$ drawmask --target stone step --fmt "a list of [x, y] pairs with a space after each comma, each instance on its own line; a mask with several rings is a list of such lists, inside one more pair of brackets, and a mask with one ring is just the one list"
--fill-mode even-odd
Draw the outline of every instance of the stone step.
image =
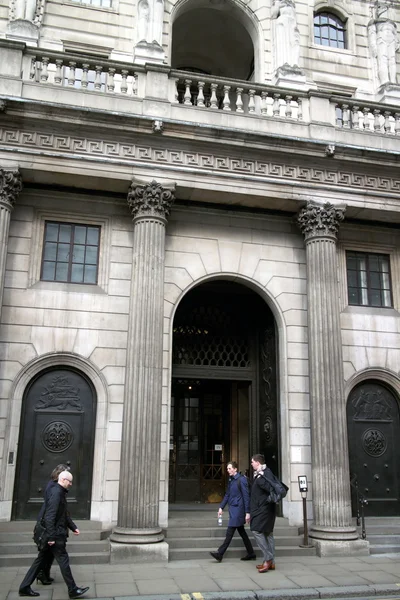
[[[217, 537], [213, 538], [207, 537], [177, 538], [173, 539], [169, 537], [165, 540], [168, 542], [170, 549], [191, 548], [208, 548], [212, 545], [216, 550], [223, 542], [225, 537]], [[276, 548], [292, 547], [298, 546], [304, 539], [296, 536], [290, 537], [277, 537], [274, 533], [275, 544]], [[241, 538], [238, 534], [235, 534], [229, 547], [236, 547], [243, 548], [243, 542]], [[256, 542], [250, 534], [249, 537], [252, 542], [253, 546], [256, 546]]]
[[[109, 544], [108, 540], [87, 541], [81, 540], [70, 539], [67, 544], [68, 552], [75, 553], [100, 553], [102, 552], [109, 553]], [[5, 544], [4, 543], [0, 545], [0, 556], [21, 554], [26, 555], [32, 555], [37, 554], [37, 548], [33, 541], [17, 542], [9, 542]]]
[[400, 545], [400, 534], [396, 535], [381, 534], [381, 532], [378, 534], [372, 534], [367, 531], [367, 539], [371, 544], [376, 545]]
[[[17, 542], [22, 543], [27, 542], [32, 543], [33, 533], [33, 528], [29, 531], [22, 531], [2, 532], [0, 529], [0, 545], [5, 544], [10, 542], [10, 533], [12, 534], [12, 538], [13, 542]], [[109, 536], [110, 531], [106, 531], [90, 530], [80, 529], [81, 533], [80, 532], [79, 540], [86, 541], [97, 541], [101, 539], [104, 539]], [[72, 534], [70, 534], [70, 539], [72, 542]]]
[[[69, 553], [70, 561], [72, 565], [87, 564], [108, 564], [110, 559], [108, 552], [86, 553]], [[28, 567], [32, 564], [34, 555], [30, 554], [8, 554], [6, 555], [0, 555], [0, 567], [15, 567], [17, 566]]]
[[379, 544], [370, 543], [370, 554], [374, 554], [374, 555], [378, 554], [395, 553], [400, 553], [400, 544], [383, 544], [379, 545]]
[[[14, 532], [32, 532], [36, 523], [36, 521], [29, 520], [31, 521], [0, 521], [0, 533]], [[93, 530], [101, 532], [102, 530], [102, 523], [98, 521], [82, 520], [74, 521], [78, 528], [82, 531], [86, 531]]]
[[[181, 538], [204, 537], [213, 538], [225, 536], [226, 527], [215, 527], [215, 523], [213, 527], [189, 527], [185, 528], [181, 527], [169, 526], [167, 530], [165, 530], [165, 535], [168, 540], [172, 539]], [[278, 537], [291, 537], [299, 535], [297, 528], [290, 527], [286, 528], [280, 527], [274, 527], [274, 535]], [[246, 529], [247, 533], [250, 535], [250, 530]]]
[[[215, 552], [217, 548], [213, 547], [208, 548], [179, 548], [181, 549], [170, 548], [169, 555], [169, 561], [174, 560], [192, 560], [205, 559], [209, 558], [212, 562], [214, 559], [209, 554], [210, 551]], [[311, 556], [315, 556], [316, 554], [315, 548], [300, 548], [297, 546], [289, 546], [285, 547], [277, 547], [276, 552], [277, 562], [280, 557], [286, 557]], [[231, 547], [231, 545], [224, 556], [228, 558], [237, 558], [239, 559], [246, 554], [246, 552], [243, 543], [241, 547]], [[257, 548], [256, 553], [257, 557], [261, 560], [261, 554]], [[254, 561], [255, 564], [258, 561]]]

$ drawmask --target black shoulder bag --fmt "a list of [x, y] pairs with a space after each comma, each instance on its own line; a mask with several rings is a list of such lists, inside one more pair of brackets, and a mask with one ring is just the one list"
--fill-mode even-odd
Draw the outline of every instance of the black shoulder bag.
[[34, 528], [33, 535], [33, 539], [38, 548], [39, 551], [43, 550], [46, 548], [49, 539], [47, 530], [45, 526], [44, 516], [46, 511], [46, 502], [44, 511], [43, 516], [40, 520], [38, 520]]

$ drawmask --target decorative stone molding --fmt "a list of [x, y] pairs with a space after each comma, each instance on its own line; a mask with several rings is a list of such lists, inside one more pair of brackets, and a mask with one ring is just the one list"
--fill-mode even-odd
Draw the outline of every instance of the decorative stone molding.
[[0, 205], [7, 208], [11, 211], [13, 208], [16, 200], [23, 187], [21, 175], [20, 175], [19, 171], [14, 171], [2, 169], [0, 167]]
[[5, 112], [7, 104], [5, 100], [3, 99], [1, 100], [0, 101], [0, 112]]
[[344, 220], [345, 207], [338, 208], [329, 203], [322, 205], [313, 202], [309, 202], [299, 213], [297, 217], [297, 222], [304, 236], [306, 242], [315, 237], [325, 237], [336, 238], [340, 223]]
[[161, 148], [156, 145], [139, 144], [94, 138], [73, 136], [7, 128], [0, 128], [0, 141], [2, 145], [12, 148], [35, 150], [42, 155], [61, 156], [76, 159], [77, 155], [83, 157], [108, 158], [110, 162], [128, 162], [130, 166], [135, 163], [175, 167], [196, 170], [200, 169], [204, 172], [213, 173], [230, 173], [267, 180], [281, 180], [309, 186], [313, 184], [358, 190], [368, 189], [377, 192], [398, 194], [400, 190], [400, 177], [389, 177], [329, 168], [321, 168], [305, 165], [262, 160], [257, 158], [248, 158], [244, 159], [240, 156], [218, 154], [185, 150], [178, 148]]
[[171, 189], [167, 189], [154, 180], [148, 184], [142, 184], [132, 181], [128, 195], [127, 200], [134, 220], [139, 217], [147, 216], [158, 217], [163, 219], [167, 219], [169, 215], [171, 206], [174, 200], [174, 191]]
[[29, 21], [39, 27], [42, 23], [45, 5], [45, 0], [10, 0], [9, 11], [9, 21], [22, 20]]

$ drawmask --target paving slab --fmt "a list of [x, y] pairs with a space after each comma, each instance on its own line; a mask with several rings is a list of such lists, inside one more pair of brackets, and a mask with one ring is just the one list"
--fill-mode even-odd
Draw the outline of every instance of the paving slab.
[[332, 585], [332, 582], [328, 579], [316, 573], [315, 574], [301, 575], [302, 576], [287, 574], [288, 578], [298, 585], [300, 587], [311, 587], [315, 588], [324, 587], [328, 587]]
[[180, 593], [180, 590], [176, 583], [170, 578], [163, 580], [157, 580], [153, 581], [146, 579], [135, 580], [136, 585], [138, 590], [138, 593], [142, 595], [151, 594], [153, 595], [158, 594], [171, 594]]
[[109, 596], [113, 597], [129, 595], [137, 595], [140, 593], [136, 584], [132, 582], [128, 583], [111, 584], [105, 583], [95, 583], [95, 597], [102, 596]]
[[178, 577], [174, 576], [174, 580], [179, 589], [181, 593], [201, 593], [195, 590], [202, 590], [202, 592], [212, 592], [221, 591], [217, 583], [211, 578], [206, 576], [207, 575], [191, 578], [187, 576], [182, 577]]
[[[229, 600], [256, 600], [257, 596], [254, 593], [246, 591], [247, 592], [236, 591], [232, 591], [229, 596]], [[203, 600], [227, 600], [227, 596], [225, 592], [217, 592], [215, 593], [208, 593], [202, 594]], [[194, 596], [194, 600], [202, 600], [198, 595]]]

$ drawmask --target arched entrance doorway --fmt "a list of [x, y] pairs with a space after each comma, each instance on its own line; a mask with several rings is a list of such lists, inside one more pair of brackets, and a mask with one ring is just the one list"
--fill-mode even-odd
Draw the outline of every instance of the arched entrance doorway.
[[90, 381], [81, 373], [66, 367], [60, 367], [44, 370], [29, 382], [24, 394], [19, 438], [17, 467], [12, 516], [14, 520], [36, 519], [40, 507], [43, 501], [43, 492], [51, 472], [56, 465], [62, 463], [69, 465], [74, 476], [74, 484], [69, 493], [68, 501], [72, 506], [71, 511], [76, 519], [90, 519], [90, 506], [96, 408], [96, 394]]
[[261, 452], [265, 454], [268, 463], [275, 472], [279, 473], [279, 452], [277, 395], [277, 348], [274, 316], [261, 297], [242, 285], [227, 281], [215, 281], [201, 285], [188, 292], [179, 305], [174, 318], [171, 417], [169, 502], [219, 502], [224, 492], [226, 481], [226, 464], [229, 459], [237, 460], [242, 471], [249, 469], [250, 454]]
[[[398, 441], [400, 434], [400, 419], [399, 400], [388, 386], [377, 380], [366, 380], [355, 387], [351, 392], [348, 399], [347, 407], [350, 471], [353, 481], [357, 481], [359, 490], [368, 500], [365, 510], [366, 516], [397, 516], [400, 512], [400, 480], [398, 467], [400, 460], [400, 448]], [[353, 515], [356, 515], [356, 495], [353, 487], [352, 492]]]

